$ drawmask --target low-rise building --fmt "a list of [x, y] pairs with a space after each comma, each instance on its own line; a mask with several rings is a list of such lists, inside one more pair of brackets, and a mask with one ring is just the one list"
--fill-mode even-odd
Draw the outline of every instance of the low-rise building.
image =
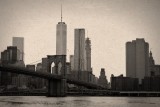
[[142, 81], [142, 90], [145, 91], [160, 91], [160, 76], [153, 76], [151, 77], [145, 77]]
[[138, 79], [138, 78], [124, 77], [122, 76], [124, 75], [117, 76], [119, 77], [114, 77], [113, 73], [111, 76], [111, 90], [120, 91], [137, 91], [138, 89], [139, 84]]

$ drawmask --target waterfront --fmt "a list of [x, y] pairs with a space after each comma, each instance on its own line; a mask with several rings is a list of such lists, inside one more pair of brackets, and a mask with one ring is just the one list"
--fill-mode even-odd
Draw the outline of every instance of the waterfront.
[[59, 98], [41, 96], [0, 96], [0, 107], [99, 107], [97, 106], [102, 107], [159, 107], [160, 105], [160, 98], [158, 97], [57, 97]]

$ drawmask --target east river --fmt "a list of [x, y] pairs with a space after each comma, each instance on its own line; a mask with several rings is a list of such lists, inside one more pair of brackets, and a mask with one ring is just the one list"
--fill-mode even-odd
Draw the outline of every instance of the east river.
[[50, 98], [43, 96], [0, 96], [0, 107], [160, 107], [160, 98], [158, 97], [58, 97], [60, 98], [48, 97]]

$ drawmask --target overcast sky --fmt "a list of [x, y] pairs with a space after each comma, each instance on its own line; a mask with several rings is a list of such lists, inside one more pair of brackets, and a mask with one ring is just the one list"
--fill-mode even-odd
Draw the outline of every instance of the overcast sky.
[[24, 37], [25, 41], [25, 63], [29, 64], [38, 60], [47, 55], [54, 55], [56, 52], [56, 25], [60, 20], [60, 13], [61, 3], [63, 6], [63, 20], [67, 25], [67, 50], [68, 56], [74, 53], [74, 28], [86, 28], [86, 38], [87, 36], [91, 39], [92, 49], [92, 61], [93, 73], [99, 76], [100, 70], [101, 68], [105, 68], [108, 80], [111, 74], [118, 75], [126, 73], [125, 56], [125, 42], [133, 40], [137, 38], [145, 38], [145, 41], [149, 43], [150, 49], [152, 50], [155, 61], [158, 64], [160, 64], [160, 0], [0, 0], [0, 51], [3, 51], [7, 46], [12, 45], [12, 37], [16, 36], [19, 37]]

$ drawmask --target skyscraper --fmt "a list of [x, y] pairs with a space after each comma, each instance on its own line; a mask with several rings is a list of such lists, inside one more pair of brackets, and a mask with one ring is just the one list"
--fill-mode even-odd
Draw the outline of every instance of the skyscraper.
[[91, 42], [89, 38], [87, 38], [85, 44], [86, 42], [86, 48], [85, 46], [86, 52], [86, 69], [87, 71], [91, 71], [92, 70], [91, 67]]
[[70, 55], [70, 59], [71, 69], [72, 72], [74, 69], [74, 55]]
[[103, 68], [101, 68], [100, 75], [98, 80], [98, 84], [103, 86], [107, 88], [108, 87], [108, 83], [105, 73], [105, 69]]
[[9, 46], [6, 48], [8, 49], [2, 52], [1, 51], [1, 56], [2, 60], [1, 58], [3, 64], [15, 64], [17, 61], [17, 47], [13, 46]]
[[141, 80], [146, 76], [150, 76], [149, 69], [149, 44], [143, 39], [136, 39], [131, 42], [127, 42], [126, 45], [126, 76], [128, 77], [137, 78], [139, 79], [139, 83], [141, 83]]
[[77, 71], [85, 71], [86, 69], [86, 60], [85, 62], [86, 58], [85, 55], [86, 57], [85, 48], [85, 29], [75, 29], [74, 32], [75, 39], [74, 37], [75, 41], [74, 39], [74, 70]]
[[56, 27], [56, 55], [66, 55], [67, 41], [67, 26], [64, 21], [63, 23], [62, 20], [62, 7], [61, 10], [61, 22], [58, 22], [58, 23]]
[[17, 47], [18, 51], [17, 52], [17, 60], [20, 61], [24, 61], [24, 38], [22, 37], [13, 37], [12, 45]]
[[155, 76], [155, 63], [154, 59], [152, 55], [152, 52], [150, 50], [149, 57], [149, 71], [151, 74], [151, 76]]

